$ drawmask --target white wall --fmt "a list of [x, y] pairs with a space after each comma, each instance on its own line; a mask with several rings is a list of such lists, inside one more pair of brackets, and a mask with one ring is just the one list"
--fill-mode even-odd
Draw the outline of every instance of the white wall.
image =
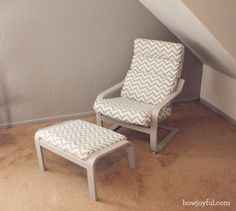
[[201, 90], [201, 95], [200, 93], [201, 98], [209, 103], [235, 120], [236, 120], [236, 80], [223, 74], [218, 71], [217, 71], [206, 65], [204, 65], [203, 68], [203, 72]]

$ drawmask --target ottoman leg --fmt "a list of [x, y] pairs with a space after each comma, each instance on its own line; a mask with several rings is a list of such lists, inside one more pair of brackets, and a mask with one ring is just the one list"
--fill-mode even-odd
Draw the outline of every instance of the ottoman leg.
[[90, 197], [95, 201], [97, 200], [96, 186], [95, 177], [95, 168], [94, 166], [90, 166], [88, 167], [87, 168], [87, 173], [88, 185]]
[[36, 149], [38, 160], [39, 166], [42, 171], [45, 171], [45, 165], [43, 155], [42, 147], [40, 145], [39, 141], [37, 137], [35, 137], [35, 141]]
[[134, 158], [133, 145], [132, 143], [129, 143], [129, 145], [127, 145], [125, 149], [127, 153], [128, 160], [130, 168], [136, 169], [135, 168], [135, 162]]

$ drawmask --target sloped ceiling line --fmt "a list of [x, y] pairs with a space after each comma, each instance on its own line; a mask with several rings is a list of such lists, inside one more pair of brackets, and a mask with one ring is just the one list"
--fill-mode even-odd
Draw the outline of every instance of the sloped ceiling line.
[[142, 4], [162, 22], [173, 33], [205, 64], [209, 65], [216, 70], [221, 72], [231, 77], [236, 79], [236, 60], [222, 45], [213, 35], [203, 24], [190, 10], [182, 1], [178, 0], [139, 0]]

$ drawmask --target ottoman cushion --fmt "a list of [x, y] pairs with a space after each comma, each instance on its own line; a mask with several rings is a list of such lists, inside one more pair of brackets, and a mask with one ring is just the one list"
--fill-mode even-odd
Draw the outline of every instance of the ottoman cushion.
[[125, 136], [110, 130], [85, 121], [79, 120], [71, 120], [73, 121], [68, 121], [48, 127], [38, 130], [36, 134], [39, 138], [40, 141], [52, 146], [81, 160], [87, 160], [94, 152], [98, 151], [118, 142], [124, 140], [128, 140]]

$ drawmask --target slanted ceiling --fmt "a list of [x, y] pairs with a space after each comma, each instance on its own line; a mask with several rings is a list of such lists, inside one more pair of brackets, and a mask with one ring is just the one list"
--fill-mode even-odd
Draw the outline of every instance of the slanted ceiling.
[[231, 77], [236, 79], [236, 61], [228, 51], [224, 47], [203, 24], [189, 9], [182, 1], [178, 0], [138, 0], [151, 12], [177, 36], [203, 63], [208, 65], [216, 70], [221, 72]]

